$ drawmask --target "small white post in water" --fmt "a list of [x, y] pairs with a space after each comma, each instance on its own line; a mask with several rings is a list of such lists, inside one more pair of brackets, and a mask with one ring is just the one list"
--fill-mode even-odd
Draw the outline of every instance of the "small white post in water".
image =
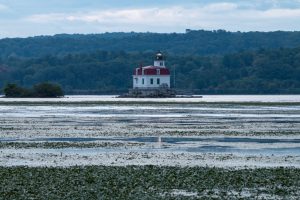
[[160, 135], [158, 138], [158, 147], [161, 148], [162, 144], [162, 139]]

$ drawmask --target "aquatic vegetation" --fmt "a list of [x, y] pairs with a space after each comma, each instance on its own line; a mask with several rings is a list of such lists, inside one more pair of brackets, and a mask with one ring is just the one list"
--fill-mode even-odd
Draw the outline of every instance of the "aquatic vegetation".
[[[212, 103], [192, 102], [187, 104], [175, 102], [57, 102], [0, 102], [0, 158], [0, 166], [25, 166], [29, 167], [0, 167], [0, 199], [241, 199], [295, 199], [300, 196], [300, 168], [275, 168], [281, 166], [292, 166], [299, 167], [300, 155], [296, 152], [299, 145], [294, 140], [298, 140], [300, 127], [299, 103]], [[274, 144], [279, 148], [294, 148], [293, 154], [278, 155], [268, 154], [253, 154], [249, 155], [239, 154], [242, 149], [268, 149]], [[257, 142], [248, 143], [243, 140], [230, 145], [223, 141], [211, 141], [211, 137], [236, 139], [236, 135], [240, 138], [267, 138], [271, 140], [278, 138], [290, 140], [286, 143], [275, 142], [271, 143]], [[195, 138], [191, 141], [167, 142], [165, 137], [179, 138], [200, 136], [209, 140], [197, 144]], [[237, 148], [239, 152], [212, 152], [211, 148], [221, 149], [225, 146]], [[142, 140], [137, 140], [138, 137], [151, 137], [152, 143]], [[172, 151], [177, 146], [183, 150], [188, 148], [192, 151]], [[29, 166], [48, 166], [44, 168], [30, 168]], [[268, 166], [273, 168], [256, 168]], [[62, 168], [57, 166], [72, 167]]]
[[0, 142], [0, 149], [7, 148], [23, 149], [36, 148], [54, 149], [73, 148], [107, 148], [126, 147], [141, 146], [144, 144], [142, 143], [137, 143], [129, 142], [131, 143], [117, 142]]
[[300, 169], [289, 168], [232, 170], [216, 168], [194, 167], [187, 167], [183, 168], [177, 167], [139, 166], [115, 167], [91, 166], [89, 167], [55, 168], [40, 168], [12, 167], [10, 168], [0, 167], [0, 194], [2, 199], [175, 199], [188, 199], [192, 198], [203, 199], [256, 199], [296, 199], [300, 194]]
[[55, 104], [39, 106], [19, 105], [10, 105], [0, 106], [0, 110], [2, 114], [0, 117], [0, 138], [6, 138], [59, 137], [90, 137], [113, 136], [156, 136], [163, 135], [176, 136], [208, 136], [212, 135], [221, 136], [261, 136], [268, 135], [272, 136], [289, 135], [299, 135], [300, 125], [299, 121], [300, 117], [300, 107], [292, 105], [282, 106], [253, 106], [222, 104], [172, 104], [144, 105], [142, 101], [141, 104], [126, 105], [122, 104], [86, 105], [67, 104], [63, 105]]

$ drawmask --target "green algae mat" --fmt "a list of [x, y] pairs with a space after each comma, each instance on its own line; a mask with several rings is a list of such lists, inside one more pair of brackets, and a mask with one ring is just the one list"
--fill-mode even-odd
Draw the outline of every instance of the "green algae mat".
[[135, 166], [119, 167], [91, 166], [87, 167], [57, 168], [0, 167], [0, 199], [297, 199], [300, 194], [300, 169], [292, 168], [229, 169], [194, 167], [184, 167]]

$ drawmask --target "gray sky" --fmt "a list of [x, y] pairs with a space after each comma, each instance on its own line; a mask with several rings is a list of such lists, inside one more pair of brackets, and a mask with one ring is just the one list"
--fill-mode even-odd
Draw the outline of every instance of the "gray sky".
[[122, 31], [127, 32], [131, 31], [142, 32], [184, 32], [186, 28], [193, 29], [204, 29], [208, 30], [223, 29], [231, 31], [264, 31], [287, 30], [291, 31], [300, 30], [300, 0], [226, 0], [196, 0], [155, 0], [151, 1], [147, 0], [48, 0], [0, 0], [0, 38], [9, 37], [23, 37], [39, 35], [51, 35], [61, 33], [97, 33]]

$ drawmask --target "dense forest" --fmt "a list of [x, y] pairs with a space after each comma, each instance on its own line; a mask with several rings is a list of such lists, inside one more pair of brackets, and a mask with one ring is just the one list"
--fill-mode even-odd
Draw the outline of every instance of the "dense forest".
[[[172, 74], [176, 71], [176, 88], [181, 89], [190, 90], [197, 93], [208, 94], [254, 94], [296, 93], [300, 94], [300, 48], [280, 48], [271, 50], [261, 49], [254, 51], [250, 50], [237, 52], [224, 55], [216, 55], [204, 56], [192, 54], [186, 55], [168, 53], [167, 58], [167, 65], [172, 70]], [[0, 87], [4, 87], [5, 83], [14, 83], [26, 87], [30, 87], [35, 84], [46, 81], [57, 83], [62, 85], [67, 94], [73, 92], [88, 91], [90, 94], [95, 92], [108, 94], [125, 92], [131, 85], [133, 69], [142, 63], [145, 65], [152, 64], [153, 56], [153, 52], [136, 52], [114, 51], [105, 51], [99, 50], [94, 52], [62, 55], [49, 55], [38, 58], [10, 57], [6, 59], [2, 59], [0, 66]]]
[[230, 53], [236, 53], [240, 51], [257, 50], [262, 48], [266, 49], [287, 48], [295, 48], [300, 46], [300, 32], [285, 32], [281, 31], [273, 32], [228, 32], [223, 30], [209, 31], [200, 30], [198, 31], [190, 31], [186, 33], [172, 33], [168, 34], [156, 33], [110, 33], [83, 35], [77, 34], [71, 35], [63, 34], [52, 36], [43, 36], [24, 38], [0, 39], [0, 59], [5, 59], [13, 57], [21, 57], [28, 58], [33, 57], [37, 58], [48, 55], [59, 56], [64, 56], [69, 54], [92, 53], [99, 50], [106, 51], [122, 51], [134, 53], [143, 52], [153, 52], [158, 50], [162, 50], [174, 55], [218, 55]]

